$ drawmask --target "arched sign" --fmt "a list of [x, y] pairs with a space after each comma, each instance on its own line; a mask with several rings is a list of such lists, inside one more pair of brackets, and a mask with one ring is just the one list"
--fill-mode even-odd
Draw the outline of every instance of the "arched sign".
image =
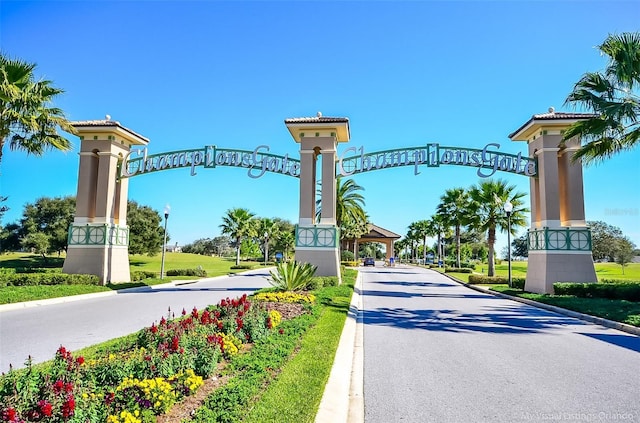
[[[441, 146], [435, 142], [424, 146], [412, 147], [366, 153], [363, 147], [358, 148], [352, 147], [345, 150], [338, 160], [336, 166], [336, 175], [347, 176], [381, 169], [406, 166], [413, 166], [415, 175], [420, 173], [419, 166], [436, 167], [443, 165], [457, 165], [477, 168], [477, 175], [482, 178], [490, 177], [498, 171], [507, 172], [532, 177], [538, 172], [535, 159], [498, 151], [500, 144], [494, 143], [487, 144], [483, 149]], [[300, 177], [300, 161], [292, 158], [287, 154], [283, 156], [270, 153], [270, 148], [266, 145], [260, 145], [252, 151], [248, 150], [226, 149], [213, 146], [148, 155], [147, 148], [131, 150], [125, 157], [119, 173], [122, 179], [158, 171], [179, 168], [190, 168], [190, 175], [196, 175], [196, 167], [213, 168], [221, 166], [245, 168], [249, 177], [258, 179], [267, 172], [296, 177]], [[346, 156], [350, 153], [359, 153], [355, 155]]]

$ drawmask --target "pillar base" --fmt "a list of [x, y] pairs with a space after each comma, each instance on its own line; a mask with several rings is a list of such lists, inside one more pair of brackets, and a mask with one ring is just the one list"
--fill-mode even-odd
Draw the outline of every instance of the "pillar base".
[[296, 225], [296, 237], [295, 260], [299, 262], [305, 262], [317, 266], [316, 276], [337, 276], [339, 284], [341, 283], [339, 240], [339, 229], [334, 225]]
[[71, 274], [91, 274], [99, 276], [101, 284], [131, 282], [128, 249], [128, 238], [129, 232], [126, 226], [104, 223], [90, 223], [82, 225], [75, 223], [69, 227], [69, 233], [67, 253], [63, 267], [63, 272]]
[[528, 262], [525, 290], [530, 292], [539, 293], [553, 294], [553, 284], [557, 282], [566, 282], [593, 283], [597, 281], [593, 260], [591, 252], [529, 251]]

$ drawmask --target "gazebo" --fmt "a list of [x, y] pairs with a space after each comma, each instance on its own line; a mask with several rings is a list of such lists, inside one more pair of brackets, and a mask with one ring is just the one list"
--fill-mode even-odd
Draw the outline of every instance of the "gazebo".
[[369, 232], [354, 240], [352, 239], [345, 241], [351, 242], [355, 242], [356, 260], [357, 258], [358, 246], [360, 243], [371, 242], [375, 242], [384, 244], [386, 248], [386, 255], [385, 259], [388, 263], [390, 259], [394, 254], [394, 250], [393, 246], [395, 241], [401, 238], [401, 236], [391, 231], [370, 223], [369, 226]]

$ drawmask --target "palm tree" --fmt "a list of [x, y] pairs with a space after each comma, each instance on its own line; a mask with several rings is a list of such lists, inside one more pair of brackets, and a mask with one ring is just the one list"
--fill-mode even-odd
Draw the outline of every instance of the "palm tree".
[[277, 241], [276, 248], [282, 249], [284, 253], [284, 257], [285, 261], [288, 260], [289, 255], [289, 251], [294, 249], [295, 245], [295, 236], [293, 232], [289, 231], [290, 232], [280, 232], [277, 236]]
[[437, 214], [432, 215], [428, 221], [429, 223], [429, 235], [436, 236], [437, 240], [437, 246], [436, 250], [437, 250], [438, 261], [444, 261], [444, 255], [442, 242], [443, 240], [443, 236], [446, 237], [449, 230], [449, 228], [446, 223], [446, 219], [442, 215], [435, 213]]
[[432, 234], [431, 223], [427, 220], [418, 220], [420, 221], [412, 222], [409, 226], [409, 233], [408, 238], [418, 240], [422, 242], [423, 248], [424, 264], [426, 264], [426, 257], [427, 253], [426, 242], [426, 238]]
[[575, 123], [564, 132], [563, 139], [567, 140], [577, 135], [587, 142], [573, 156], [574, 160], [581, 159], [586, 163], [599, 162], [623, 151], [633, 149], [640, 139], [640, 99], [637, 93], [638, 84], [640, 84], [640, 32], [608, 36], [599, 48], [602, 54], [608, 56], [610, 62], [603, 72], [588, 72], [576, 84], [564, 103], [583, 107], [597, 115], [592, 118]]
[[67, 151], [71, 149], [71, 142], [57, 133], [59, 128], [72, 134], [76, 132], [64, 115], [63, 110], [49, 106], [53, 99], [65, 91], [51, 86], [52, 82], [47, 80], [35, 81], [33, 73], [35, 65], [20, 60], [10, 59], [0, 53], [0, 161], [1, 163], [4, 146], [8, 142], [10, 150], [22, 150], [29, 154], [40, 156], [48, 149], [52, 148]]
[[437, 214], [443, 216], [446, 226], [452, 226], [455, 228], [456, 250], [456, 267], [460, 268], [460, 253], [461, 227], [468, 224], [470, 221], [471, 212], [470, 207], [471, 203], [471, 199], [468, 192], [463, 188], [454, 188], [446, 190], [444, 194], [440, 198], [441, 202], [437, 207]]
[[236, 267], [240, 262], [240, 253], [242, 238], [255, 236], [256, 232], [254, 221], [254, 217], [255, 215], [248, 210], [243, 208], [235, 208], [227, 211], [225, 216], [222, 217], [223, 223], [219, 226], [222, 230], [222, 234], [227, 235], [234, 239], [236, 247]]
[[[278, 234], [278, 227], [274, 219], [266, 218], [261, 218], [256, 220], [256, 235], [259, 245], [262, 245], [263, 253], [268, 253], [267, 248], [267, 244], [273, 244]], [[268, 257], [266, 257], [266, 261], [268, 261]]]
[[504, 204], [508, 201], [512, 203], [513, 207], [511, 215], [511, 233], [515, 235], [517, 228], [527, 225], [525, 214], [530, 210], [525, 207], [522, 198], [527, 194], [520, 192], [515, 192], [515, 185], [508, 185], [506, 181], [502, 180], [485, 180], [470, 189], [470, 196], [473, 201], [472, 207], [474, 219], [469, 223], [474, 227], [484, 232], [487, 231], [488, 257], [488, 276], [494, 276], [495, 271], [494, 256], [494, 246], [496, 238], [496, 227], [505, 232], [508, 227], [508, 220], [506, 214], [503, 209]]
[[[336, 224], [339, 228], [344, 220], [350, 219], [356, 222], [362, 222], [367, 220], [366, 214], [364, 210], [365, 203], [364, 198], [358, 191], [362, 191], [365, 189], [359, 185], [352, 179], [347, 179], [343, 184], [341, 176], [336, 179]], [[317, 218], [321, 213], [321, 201], [317, 199]]]

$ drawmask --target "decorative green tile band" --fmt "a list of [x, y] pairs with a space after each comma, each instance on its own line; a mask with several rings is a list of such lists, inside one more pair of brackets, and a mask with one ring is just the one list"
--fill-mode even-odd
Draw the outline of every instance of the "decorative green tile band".
[[569, 228], [551, 229], [546, 227], [538, 229], [530, 229], [528, 232], [528, 250], [533, 251], [543, 250], [550, 251], [591, 251], [592, 247], [591, 233], [589, 228]]
[[100, 246], [104, 245], [115, 246], [128, 246], [129, 240], [129, 229], [125, 226], [106, 224], [97, 224], [75, 225], [72, 224], [69, 229], [68, 236], [68, 246], [78, 245], [85, 246]]
[[296, 247], [335, 248], [338, 246], [339, 236], [339, 231], [337, 227], [307, 226], [300, 226], [296, 225]]

